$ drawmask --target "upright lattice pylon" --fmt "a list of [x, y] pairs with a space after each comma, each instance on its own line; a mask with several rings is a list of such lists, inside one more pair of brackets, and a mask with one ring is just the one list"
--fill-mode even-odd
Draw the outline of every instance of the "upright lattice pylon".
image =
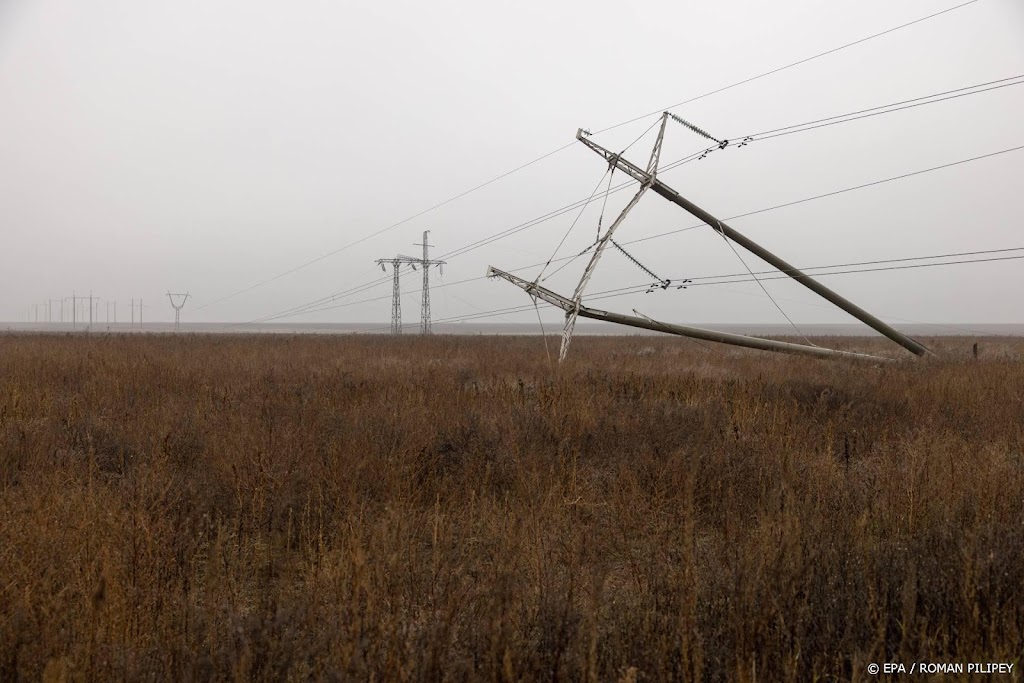
[[[180, 312], [190, 295], [189, 293], [172, 293], [168, 292], [167, 295], [171, 304], [175, 311], [175, 333], [179, 332], [180, 316]], [[141, 301], [140, 303], [140, 324], [141, 322]], [[179, 297], [180, 301], [176, 301], [175, 297]]]
[[430, 231], [423, 231], [423, 242], [416, 245], [423, 247], [423, 254], [422, 259], [418, 262], [421, 264], [423, 272], [423, 278], [421, 312], [421, 334], [431, 334], [430, 286], [429, 283], [429, 271], [431, 265], [436, 265], [441, 269], [446, 262], [441, 260], [431, 260], [429, 257], [429, 250], [428, 235]]
[[400, 271], [402, 266], [409, 265], [414, 271], [419, 265], [423, 270], [423, 287], [421, 313], [421, 334], [431, 334], [430, 304], [429, 299], [429, 269], [431, 265], [443, 266], [446, 261], [429, 259], [427, 236], [430, 231], [423, 231], [423, 258], [401, 255], [388, 259], [379, 259], [375, 261], [386, 273], [387, 265], [391, 265], [393, 269], [392, 319], [391, 330], [392, 334], [401, 334], [402, 330], [401, 311]]
[[387, 265], [391, 265], [393, 269], [393, 287], [391, 329], [391, 334], [402, 334], [402, 328], [400, 278], [401, 266], [408, 262], [402, 257], [398, 257], [390, 259], [379, 259], [375, 262], [381, 266], [382, 270], [386, 272]]
[[400, 267], [398, 263], [393, 263], [393, 294], [392, 311], [391, 330], [392, 334], [401, 334], [401, 324], [402, 326], [401, 313], [400, 284]]

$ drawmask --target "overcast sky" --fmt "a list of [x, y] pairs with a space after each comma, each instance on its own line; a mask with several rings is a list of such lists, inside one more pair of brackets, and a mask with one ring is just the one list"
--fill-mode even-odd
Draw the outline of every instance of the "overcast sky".
[[[130, 298], [144, 298], [148, 321], [174, 319], [165, 291], [191, 291], [183, 321], [249, 321], [383, 278], [373, 260], [416, 251], [426, 229], [436, 257], [589, 196], [607, 168], [580, 144], [348, 249], [343, 247], [568, 143], [578, 128], [601, 129], [958, 4], [931, 0], [648, 2], [563, 1], [475, 2], [357, 2], [241, 0], [3, 0], [0, 4], [0, 217], [5, 238], [0, 256], [0, 320], [23, 321], [31, 304], [87, 292], [118, 301], [123, 321]], [[722, 218], [1024, 144], [1024, 89], [1020, 85], [717, 152], [661, 176], [682, 194]], [[963, 8], [672, 110], [723, 139], [1024, 73], [1024, 4], [1019, 0], [980, 0]], [[1024, 156], [1023, 150], [729, 222], [799, 267], [1023, 246]], [[1024, 260], [833, 276], [823, 281], [884, 319], [934, 322], [1024, 322]], [[684, 323], [785, 322], [756, 284], [744, 283], [595, 300], [594, 306]], [[680, 278], [743, 272], [745, 267], [715, 233], [705, 228], [635, 244], [630, 251], [659, 277]], [[436, 285], [481, 276], [489, 264], [510, 269], [547, 261], [577, 215], [574, 211], [450, 260]], [[434, 290], [434, 320], [529, 303], [525, 293], [504, 282], [480, 280]], [[384, 298], [284, 319], [289, 322], [388, 322], [391, 282], [384, 280], [334, 305]], [[623, 242], [695, 224], [694, 218], [651, 192], [623, 223], [616, 237]], [[772, 280], [765, 285], [797, 322], [850, 322], [796, 283]], [[595, 293], [651, 280], [619, 253], [608, 252], [587, 290]], [[600, 200], [583, 213], [558, 255], [575, 254], [595, 240]], [[707, 144], [675, 123], [667, 129], [663, 160], [672, 162]], [[600, 144], [620, 150], [657, 120], [652, 116], [593, 137]], [[403, 277], [405, 322], [418, 322], [419, 273]], [[585, 263], [580, 259], [544, 283], [570, 295]], [[654, 138], [651, 132], [625, 155], [643, 166]], [[633, 193], [629, 189], [608, 198], [605, 226]], [[229, 296], [336, 250], [316, 263], [235, 296]], [[489, 321], [535, 321], [533, 310]], [[548, 308], [544, 320], [560, 321], [561, 313]], [[744, 253], [751, 269], [765, 266]]]

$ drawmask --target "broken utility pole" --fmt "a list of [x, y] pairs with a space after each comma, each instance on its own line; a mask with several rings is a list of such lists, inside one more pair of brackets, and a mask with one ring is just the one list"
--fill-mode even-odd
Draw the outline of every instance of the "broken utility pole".
[[566, 357], [576, 318], [580, 316], [719, 342], [767, 350], [803, 353], [818, 356], [863, 356], [806, 345], [777, 342], [739, 335], [732, 335], [654, 321], [648, 318], [627, 316], [584, 308], [581, 303], [583, 291], [613, 233], [647, 190], [651, 190], [697, 217], [725, 238], [739, 245], [838, 307], [916, 355], [922, 356], [930, 352], [922, 345], [889, 325], [801, 271], [684, 197], [680, 193], [657, 178], [658, 166], [666, 125], [670, 117], [702, 136], [716, 141], [721, 149], [728, 145], [728, 141], [719, 141], [700, 129], [666, 111], [662, 116], [659, 133], [646, 168], [642, 168], [589, 139], [588, 134], [580, 128], [576, 139], [602, 157], [611, 168], [625, 173], [640, 183], [640, 189], [596, 243], [596, 247], [571, 300], [531, 283], [494, 268], [489, 268], [488, 275], [505, 279], [522, 288], [536, 298], [540, 298], [566, 310], [566, 318], [559, 361]]

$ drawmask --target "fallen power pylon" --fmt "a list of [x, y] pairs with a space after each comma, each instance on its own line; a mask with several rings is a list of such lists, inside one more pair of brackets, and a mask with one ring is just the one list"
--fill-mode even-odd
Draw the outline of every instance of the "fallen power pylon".
[[727, 147], [728, 141], [719, 140], [668, 111], [662, 117], [658, 135], [646, 168], [642, 168], [592, 141], [584, 130], [578, 130], [576, 138], [606, 161], [613, 172], [617, 170], [625, 173], [640, 183], [640, 189], [592, 247], [593, 253], [572, 297], [564, 297], [538, 285], [540, 279], [530, 282], [493, 267], [488, 267], [487, 276], [504, 279], [521, 288], [536, 299], [541, 299], [564, 310], [566, 314], [559, 359], [564, 361], [570, 345], [576, 320], [580, 316], [614, 323], [727, 344], [772, 351], [803, 354], [820, 357], [882, 359], [880, 357], [828, 349], [810, 345], [777, 341], [661, 322], [642, 316], [631, 316], [592, 309], [582, 305], [583, 292], [613, 234], [647, 191], [651, 190], [695, 216], [725, 238], [739, 245], [854, 317], [918, 356], [930, 353], [924, 346], [848, 300], [718, 219], [657, 178], [659, 160], [667, 122], [671, 118], [696, 133], [717, 143], [719, 148]]
[[709, 341], [764, 350], [824, 357], [843, 357], [861, 359], [880, 360], [877, 356], [835, 350], [799, 344], [760, 338], [662, 322], [644, 317], [632, 316], [595, 309], [579, 305], [573, 300], [553, 292], [532, 282], [493, 267], [488, 268], [488, 276], [502, 278], [520, 287], [535, 297], [560, 308], [566, 311], [567, 316], [574, 313], [580, 317], [673, 334]]

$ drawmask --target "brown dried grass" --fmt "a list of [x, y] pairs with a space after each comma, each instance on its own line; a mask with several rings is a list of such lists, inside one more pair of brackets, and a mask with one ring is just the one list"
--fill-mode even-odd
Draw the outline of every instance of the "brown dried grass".
[[[715, 352], [672, 338], [579, 338], [568, 366], [552, 373], [538, 338], [449, 337], [23, 336], [0, 336], [0, 680], [300, 680], [842, 680], [863, 678], [866, 662], [1019, 660], [1024, 645], [1024, 341], [984, 342], [981, 361], [969, 359], [966, 339], [936, 341], [946, 360], [877, 367], [735, 351]], [[870, 340], [841, 340], [847, 348], [882, 348]]]

